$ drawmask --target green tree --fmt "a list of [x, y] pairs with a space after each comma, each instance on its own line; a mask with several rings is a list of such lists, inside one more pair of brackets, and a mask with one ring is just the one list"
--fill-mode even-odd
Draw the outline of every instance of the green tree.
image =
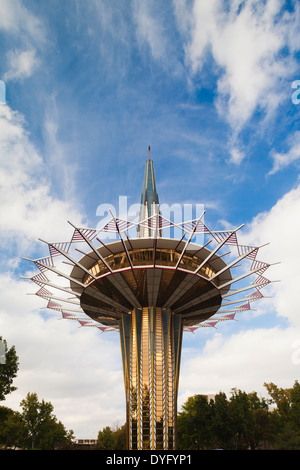
[[14, 345], [9, 349], [8, 349], [6, 340], [5, 340], [0, 337], [1, 352], [3, 352], [3, 357], [1, 354], [0, 369], [0, 401], [5, 400], [5, 396], [10, 393], [16, 390], [16, 387], [12, 385], [13, 383], [13, 379], [17, 376], [17, 372], [19, 367], [18, 359]]
[[102, 431], [99, 431], [97, 441], [99, 447], [106, 450], [127, 450], [127, 427], [126, 422], [122, 427], [117, 426], [113, 429], [108, 426], [103, 428]]
[[189, 398], [182, 407], [183, 411], [178, 414], [178, 444], [180, 449], [191, 450], [210, 449], [213, 444], [212, 425], [211, 427], [212, 410], [210, 405], [207, 400], [207, 397], [203, 395], [196, 395]]
[[262, 409], [266, 411], [268, 411], [269, 405], [269, 401], [264, 398], [259, 398], [257, 394], [257, 392], [250, 392], [252, 393], [248, 393], [248, 396], [251, 409], [254, 410]]
[[292, 425], [297, 432], [300, 432], [300, 385], [297, 380], [295, 383], [291, 391], [290, 396], [291, 403], [290, 404], [290, 418]]
[[254, 422], [252, 433], [249, 433], [249, 445], [250, 449], [254, 450], [259, 447], [268, 447], [268, 443], [270, 439], [270, 422], [268, 401], [264, 398], [259, 398], [256, 392], [253, 392], [248, 394], [249, 403]]
[[281, 450], [300, 450], [300, 437], [298, 432], [292, 426], [291, 422], [287, 421], [280, 430], [280, 431], [276, 433], [272, 440], [272, 445], [274, 449]]
[[108, 426], [107, 426], [102, 429], [103, 430], [98, 432], [98, 436], [97, 440], [98, 442], [101, 446], [103, 448], [106, 450], [112, 450], [114, 446], [114, 438], [112, 429]]
[[290, 406], [291, 396], [291, 389], [284, 389], [279, 387], [273, 383], [263, 383], [271, 397], [271, 403], [276, 404], [276, 412], [283, 422], [289, 419]]
[[7, 448], [22, 448], [25, 439], [27, 434], [25, 427], [21, 418], [20, 413], [14, 411], [9, 408], [4, 407], [0, 407], [0, 424], [1, 422], [0, 431], [0, 447]]
[[[292, 388], [283, 389], [272, 383], [265, 384], [271, 399], [259, 398], [256, 392], [248, 393], [233, 388], [229, 401], [224, 393], [220, 393], [215, 396], [215, 400], [208, 403], [205, 396], [197, 395], [190, 397], [182, 407], [182, 411], [178, 415], [178, 440], [180, 449], [205, 449], [212, 448], [235, 449], [255, 449], [259, 448], [290, 449], [300, 450], [300, 385], [297, 380]], [[276, 404], [275, 410], [270, 410], [269, 404]]]
[[242, 390], [232, 389], [232, 394], [230, 400], [229, 408], [230, 412], [230, 417], [234, 443], [234, 449], [247, 449], [249, 445], [250, 436], [253, 436], [254, 432], [254, 420], [252, 412], [251, 414], [250, 402], [249, 398], [246, 392], [240, 391]]
[[213, 410], [212, 423], [212, 430], [215, 440], [214, 447], [217, 448], [227, 449], [231, 449], [233, 444], [233, 435], [231, 423], [231, 419], [229, 406], [229, 402], [227, 398], [225, 393], [221, 392], [215, 396], [215, 401], [210, 403]]
[[40, 402], [36, 393], [28, 393], [25, 399], [21, 401], [20, 405], [22, 409], [21, 417], [27, 433], [27, 440], [26, 447], [28, 448], [45, 449], [43, 450], [53, 449], [57, 444], [66, 443], [70, 440], [70, 433], [67, 432], [61, 422], [57, 422], [57, 419], [53, 413], [53, 406], [50, 402], [46, 402], [43, 400]]
[[39, 449], [47, 450], [51, 450], [58, 446], [60, 446], [63, 444], [68, 444], [73, 437], [73, 431], [67, 432], [64, 426], [61, 421], [57, 421], [53, 416], [50, 420], [44, 421], [41, 425], [40, 429], [37, 443]]
[[284, 389], [279, 387], [272, 383], [264, 384], [267, 389], [272, 401], [276, 406], [275, 410], [271, 413], [272, 433], [272, 444], [275, 449], [286, 450], [300, 450], [300, 386], [297, 380], [292, 388]]
[[114, 450], [126, 450], [127, 446], [127, 428], [126, 423], [121, 427], [117, 427], [113, 434], [114, 440]]

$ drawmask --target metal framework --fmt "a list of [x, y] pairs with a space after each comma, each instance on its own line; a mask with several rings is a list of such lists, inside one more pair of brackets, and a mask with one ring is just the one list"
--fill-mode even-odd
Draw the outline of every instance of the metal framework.
[[[76, 227], [69, 221], [74, 230], [70, 242], [45, 242], [49, 249], [49, 256], [31, 260], [40, 272], [28, 278], [40, 287], [36, 294], [47, 301], [47, 308], [60, 312], [63, 319], [77, 321], [81, 327], [95, 327], [101, 332], [119, 331], [123, 364], [129, 449], [176, 449], [176, 419], [182, 336], [183, 332], [193, 332], [202, 327], [215, 327], [220, 322], [235, 320], [243, 312], [252, 310], [252, 303], [264, 297], [261, 290], [271, 282], [264, 274], [271, 264], [256, 259], [261, 247], [239, 244], [238, 233], [242, 226], [232, 230], [212, 230], [204, 221], [204, 211], [198, 219], [175, 223], [160, 214], [154, 178], [153, 166], [149, 154], [148, 169], [144, 175], [152, 174], [151, 195], [156, 208], [150, 209], [142, 198], [142, 215], [138, 222], [117, 218], [112, 213], [110, 219], [101, 229]], [[164, 231], [175, 227], [181, 230], [182, 236], [177, 239], [164, 237]], [[116, 235], [116, 241], [105, 244], [101, 236], [109, 232]], [[193, 242], [193, 236], [202, 234], [204, 243], [200, 245]]]
[[[86, 229], [73, 226], [74, 232], [70, 241], [57, 243], [46, 242], [49, 248], [49, 257], [31, 260], [40, 271], [29, 279], [40, 287], [36, 294], [47, 301], [47, 308], [60, 312], [63, 319], [74, 320], [82, 327], [95, 327], [101, 332], [120, 331], [127, 408], [128, 444], [130, 449], [176, 449], [176, 427], [177, 401], [182, 335], [184, 331], [194, 333], [198, 328], [215, 327], [220, 322], [237, 319], [238, 314], [251, 309], [253, 302], [263, 298], [262, 289], [270, 283], [264, 274], [270, 265], [256, 258], [260, 247], [239, 245], [237, 233], [241, 227], [228, 231], [213, 231], [203, 221], [203, 214], [198, 219], [176, 224], [157, 213], [137, 223], [112, 217], [102, 229]], [[128, 236], [128, 230], [137, 229], [140, 224], [148, 230], [154, 228], [152, 237], [141, 238]], [[168, 239], [157, 235], [174, 226], [181, 229], [183, 234], [182, 239]], [[100, 238], [102, 233], [116, 233], [119, 240], [106, 244]], [[202, 246], [192, 243], [192, 237], [197, 234], [204, 234], [208, 239]], [[246, 285], [242, 282], [251, 277], [255, 278]], [[221, 253], [228, 245], [232, 250]], [[228, 263], [224, 262], [225, 257], [231, 258]], [[233, 257], [232, 248], [237, 252]], [[238, 271], [234, 276], [234, 269]], [[239, 282], [242, 286], [236, 287]]]

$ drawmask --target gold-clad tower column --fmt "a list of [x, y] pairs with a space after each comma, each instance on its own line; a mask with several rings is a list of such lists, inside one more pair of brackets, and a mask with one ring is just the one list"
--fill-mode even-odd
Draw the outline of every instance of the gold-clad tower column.
[[[120, 329], [127, 411], [128, 449], [144, 450], [174, 450], [176, 446], [176, 423], [178, 387], [182, 333], [181, 316], [173, 314], [170, 309], [164, 309], [162, 305], [143, 305], [140, 309], [134, 308], [130, 315], [123, 315], [120, 324]], [[154, 238], [162, 236], [161, 230], [156, 225], [156, 219], [159, 213], [159, 201], [156, 186], [153, 163], [150, 157], [150, 146], [149, 149], [149, 156], [146, 163], [141, 201], [140, 218], [140, 225], [138, 231], [138, 238]], [[151, 222], [148, 226], [142, 222], [152, 217]]]
[[182, 336], [181, 316], [172, 314], [171, 310], [154, 307], [145, 307], [141, 309], [133, 309], [129, 323], [126, 317], [120, 327], [127, 410], [128, 430], [128, 445], [130, 450], [176, 450], [176, 408]]

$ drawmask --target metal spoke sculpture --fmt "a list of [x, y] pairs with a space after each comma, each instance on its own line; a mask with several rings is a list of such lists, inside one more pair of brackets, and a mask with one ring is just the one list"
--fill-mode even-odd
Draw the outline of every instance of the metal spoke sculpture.
[[[49, 257], [31, 260], [40, 271], [29, 279], [40, 287], [36, 294], [47, 301], [47, 307], [61, 313], [62, 318], [77, 321], [81, 326], [98, 328], [100, 332], [116, 331], [120, 333], [126, 400], [126, 407], [129, 449], [176, 449], [176, 418], [181, 349], [183, 332], [193, 332], [202, 327], [214, 327], [220, 322], [237, 319], [240, 313], [251, 309], [252, 303], [264, 297], [261, 290], [271, 282], [264, 275], [270, 265], [257, 259], [260, 247], [238, 244], [238, 233], [242, 226], [233, 230], [221, 231], [211, 230], [204, 221], [204, 211], [198, 219], [175, 223], [160, 214], [152, 161], [149, 156], [146, 167], [141, 205], [140, 218], [138, 222], [116, 218], [112, 213], [110, 220], [100, 229], [74, 227], [72, 239], [66, 242], [46, 242], [49, 248]], [[176, 228], [182, 232], [181, 238], [166, 238], [163, 231]], [[104, 243], [102, 234], [113, 233], [117, 239], [109, 243]], [[200, 245], [193, 242], [193, 237], [202, 235], [204, 242]]]

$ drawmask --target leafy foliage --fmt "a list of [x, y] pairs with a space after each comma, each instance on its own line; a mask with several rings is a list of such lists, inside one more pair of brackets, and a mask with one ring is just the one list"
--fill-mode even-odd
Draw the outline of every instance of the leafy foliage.
[[114, 430], [107, 426], [102, 429], [103, 430], [98, 432], [98, 444], [102, 449], [109, 450], [126, 450], [126, 423], [121, 427], [117, 427]]
[[53, 412], [53, 406], [50, 402], [46, 402], [43, 400], [40, 402], [36, 393], [28, 393], [25, 399], [21, 401], [20, 405], [23, 411], [21, 415], [22, 420], [27, 433], [26, 448], [37, 448], [46, 450], [53, 449], [56, 445], [68, 441], [67, 433], [62, 423], [58, 421]]
[[[230, 449], [255, 449], [259, 448], [289, 450], [300, 450], [300, 384], [295, 380], [294, 387], [286, 389], [280, 388], [273, 383], [264, 383], [271, 399], [259, 398], [256, 392], [249, 393], [233, 388], [229, 399], [224, 392], [218, 393], [213, 400], [208, 401], [205, 395], [196, 395], [189, 397], [178, 416], [178, 439], [179, 449], [186, 450], [211, 449], [215, 448]], [[44, 449], [65, 448], [71, 448], [74, 440], [73, 431], [67, 431], [62, 423], [58, 421], [53, 412], [53, 406], [50, 402], [40, 401], [36, 393], [29, 393], [20, 403], [23, 412], [16, 412], [0, 405], [0, 448]], [[14, 346], [8, 349], [6, 341], [0, 337], [0, 341], [4, 344], [4, 361], [0, 363], [0, 401], [4, 400], [6, 395], [14, 391], [13, 380], [17, 374], [19, 364]], [[98, 433], [98, 448], [112, 450], [121, 450], [126, 449], [126, 423], [122, 426], [112, 429], [108, 426]], [[275, 405], [274, 409], [270, 409], [270, 405]]]
[[[300, 384], [296, 381], [292, 389], [286, 389], [278, 388], [274, 383], [264, 384], [269, 394], [272, 399], [259, 398], [256, 392], [248, 394], [233, 388], [229, 400], [224, 393], [217, 394], [214, 400], [207, 401], [206, 396], [198, 395], [188, 398], [178, 416], [178, 433], [179, 449], [189, 450], [194, 449], [211, 449], [215, 448], [230, 449], [245, 449], [270, 448], [283, 450], [287, 449], [300, 450]], [[270, 409], [270, 405], [275, 405], [275, 409]]]
[[51, 450], [55, 448], [59, 445], [70, 443], [73, 437], [72, 431], [67, 431], [61, 422], [59, 422], [53, 413], [53, 405], [49, 402], [39, 401], [36, 393], [28, 393], [25, 399], [21, 401], [22, 412], [16, 412], [8, 408], [0, 407], [0, 419], [1, 423], [0, 434], [0, 446], [4, 447], [28, 449], [34, 449]]

